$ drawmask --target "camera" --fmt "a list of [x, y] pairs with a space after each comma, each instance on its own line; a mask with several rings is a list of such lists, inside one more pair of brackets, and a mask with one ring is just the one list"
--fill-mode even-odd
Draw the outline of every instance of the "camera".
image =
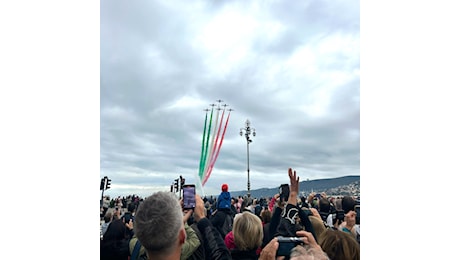
[[279, 244], [279, 246], [276, 255], [279, 256], [290, 256], [291, 252], [292, 249], [298, 245], [302, 245], [303, 244], [303, 240], [301, 238], [297, 237], [284, 237], [281, 236], [277, 237]]
[[337, 210], [336, 213], [336, 218], [341, 221], [343, 222], [344, 221], [345, 213], [343, 210]]

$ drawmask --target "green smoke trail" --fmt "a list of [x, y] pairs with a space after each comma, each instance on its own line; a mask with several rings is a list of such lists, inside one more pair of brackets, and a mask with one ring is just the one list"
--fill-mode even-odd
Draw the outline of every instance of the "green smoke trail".
[[207, 119], [208, 113], [206, 113], [206, 115], [203, 130], [202, 145], [201, 152], [200, 163], [198, 175], [199, 175], [200, 181], [201, 183], [203, 176], [202, 176], [203, 174], [201, 169], [203, 168], [203, 166], [204, 147], [205, 139], [206, 129]]
[[206, 173], [209, 169], [212, 155], [215, 153], [215, 145], [214, 145], [216, 142], [216, 135], [219, 117], [219, 109], [217, 109], [217, 113], [213, 131], [211, 140], [211, 144], [209, 146], [209, 153], [207, 153], [206, 161], [204, 169], [204, 173]]
[[[207, 158], [208, 154], [209, 139], [210, 135], [210, 131], [212, 123], [213, 111], [214, 110], [212, 106], [211, 113], [209, 123], [208, 129], [207, 132], [207, 137], [205, 149], [204, 159]], [[201, 181], [203, 179], [204, 165], [203, 166], [200, 170], [200, 177]]]

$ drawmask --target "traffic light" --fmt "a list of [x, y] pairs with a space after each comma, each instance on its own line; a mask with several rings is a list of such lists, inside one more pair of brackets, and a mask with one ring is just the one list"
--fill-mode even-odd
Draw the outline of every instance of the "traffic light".
[[173, 187], [175, 186], [171, 185], [170, 186], [170, 192], [173, 192]]
[[182, 175], [180, 175], [180, 188], [182, 191], [182, 188], [185, 183], [185, 178], [182, 177]]
[[104, 190], [105, 186], [105, 180], [103, 177], [101, 180], [100, 186], [100, 190]]
[[104, 178], [107, 178], [106, 181], [106, 189], [105, 187], [106, 190], [110, 188], [111, 180], [112, 179], [108, 179], [107, 177]]
[[177, 192], [179, 187], [179, 179], [175, 179], [174, 188], [175, 192]]

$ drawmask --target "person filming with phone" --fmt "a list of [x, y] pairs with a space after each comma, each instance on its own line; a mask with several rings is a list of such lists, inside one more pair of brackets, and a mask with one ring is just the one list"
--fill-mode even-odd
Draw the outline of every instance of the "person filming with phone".
[[338, 229], [344, 232], [352, 234], [354, 236], [358, 243], [360, 243], [360, 210], [360, 206], [356, 200], [353, 197], [349, 196], [345, 196], [342, 200], [342, 208], [345, 214], [344, 221], [340, 225]]
[[[193, 187], [185, 191], [183, 202], [183, 206], [173, 193], [160, 191], [155, 193], [148, 197], [139, 205], [134, 223], [134, 233], [141, 245], [147, 253], [148, 259], [181, 259], [186, 241], [188, 239], [184, 222], [185, 217], [193, 216], [198, 228], [203, 243], [206, 259], [231, 259], [231, 255], [218, 231], [213, 226], [207, 218], [203, 200], [195, 193]], [[195, 196], [192, 200], [190, 196]], [[186, 216], [183, 215], [186, 211]]]
[[[297, 206], [297, 198], [299, 191], [299, 179], [296, 172], [289, 168], [288, 170], [288, 174], [290, 181], [290, 188], [287, 203], [282, 210], [276, 232], [275, 237], [265, 246], [261, 252], [259, 259], [275, 259], [278, 257], [284, 257], [284, 259], [296, 259], [311, 259], [313, 258], [304, 258], [304, 256], [317, 256], [313, 259], [329, 259], [317, 243], [313, 227], [306, 213]], [[283, 189], [288, 190], [282, 184], [280, 197], [286, 193]]]

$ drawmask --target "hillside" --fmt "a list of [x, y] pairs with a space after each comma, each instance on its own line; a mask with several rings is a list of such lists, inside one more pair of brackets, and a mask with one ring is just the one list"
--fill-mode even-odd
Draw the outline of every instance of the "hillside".
[[[349, 195], [360, 196], [360, 176], [345, 176], [343, 177], [303, 181], [299, 183], [299, 187], [300, 195], [307, 195], [311, 192], [319, 193], [324, 192], [329, 195]], [[255, 190], [251, 190], [251, 197], [257, 198], [262, 197], [270, 197], [275, 194], [279, 193], [277, 186], [272, 188], [264, 188]], [[247, 195], [247, 190], [245, 191], [232, 191], [231, 194], [234, 197]]]

